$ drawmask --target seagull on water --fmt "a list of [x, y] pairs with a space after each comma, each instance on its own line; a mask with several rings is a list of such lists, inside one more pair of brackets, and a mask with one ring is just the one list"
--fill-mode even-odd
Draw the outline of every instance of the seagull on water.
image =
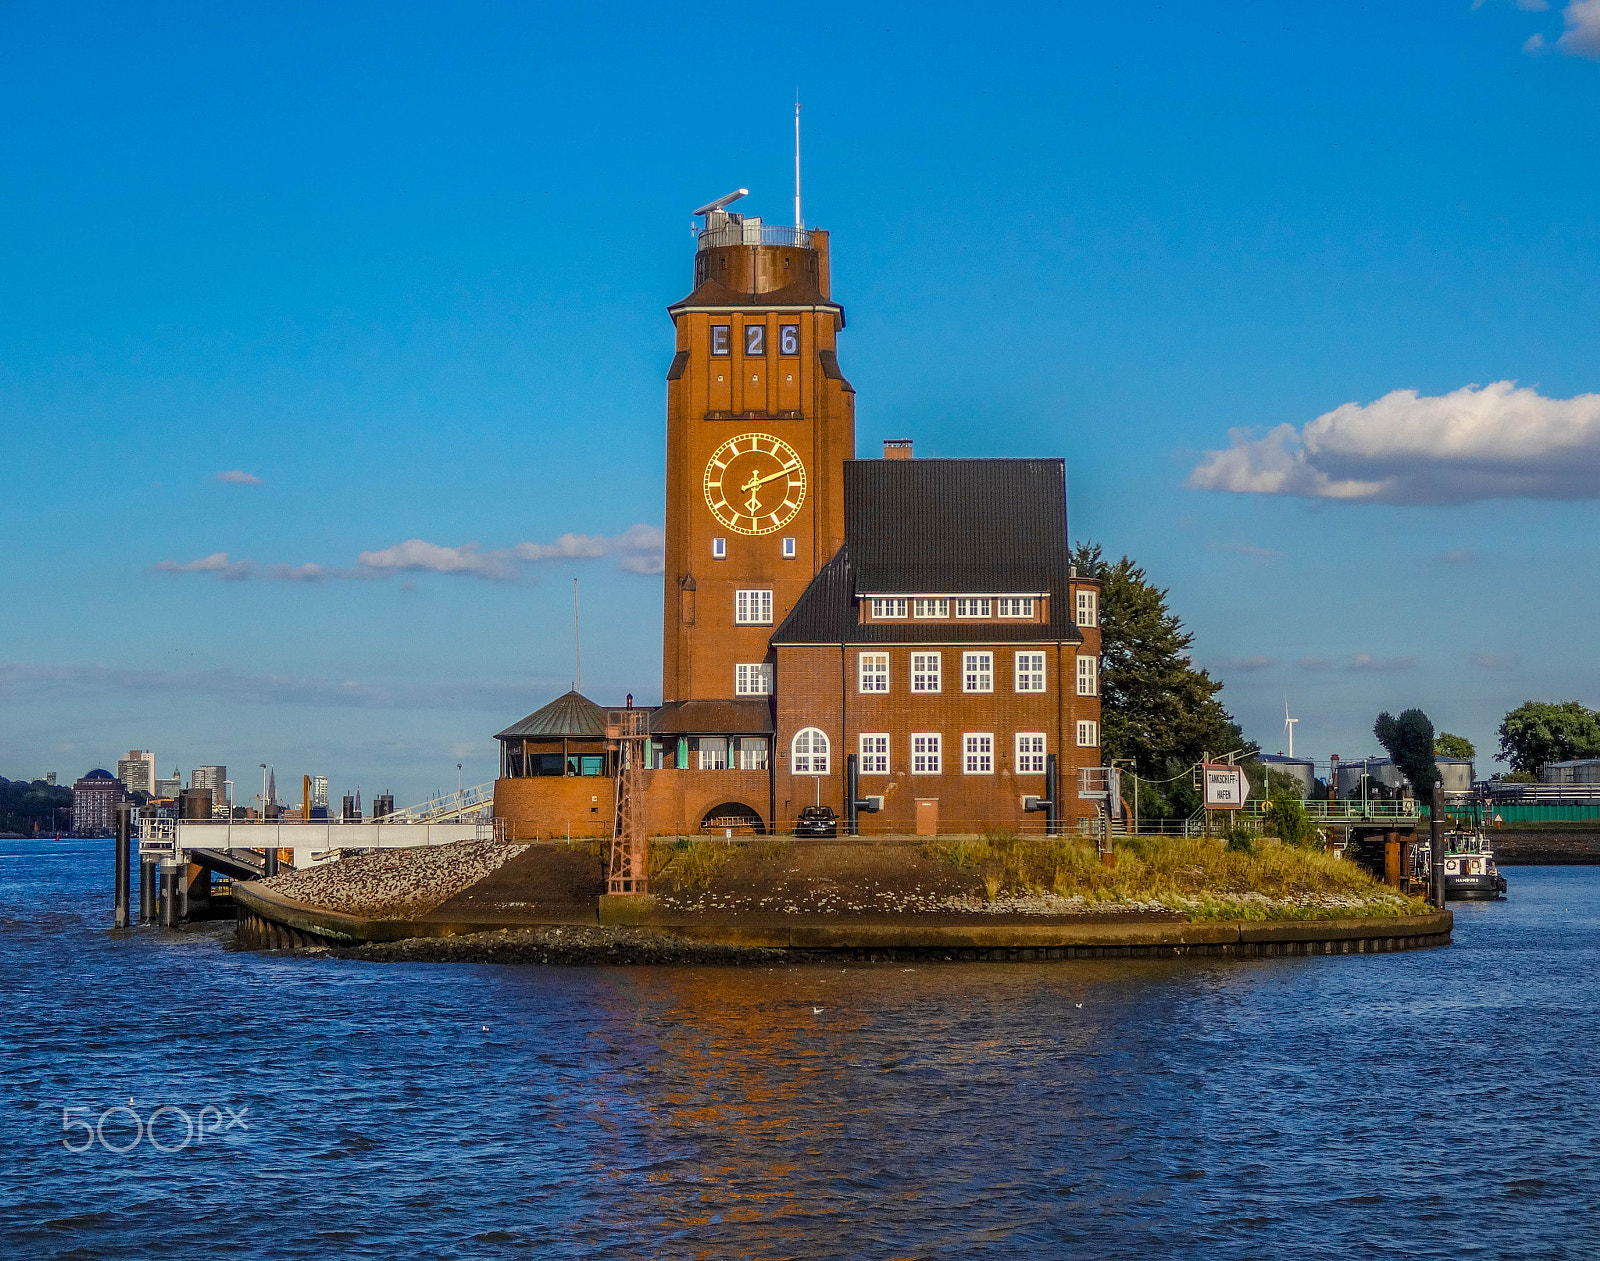
[[812, 1009], [813, 1014], [821, 1014], [824, 1010], [824, 1008], [814, 1006]]

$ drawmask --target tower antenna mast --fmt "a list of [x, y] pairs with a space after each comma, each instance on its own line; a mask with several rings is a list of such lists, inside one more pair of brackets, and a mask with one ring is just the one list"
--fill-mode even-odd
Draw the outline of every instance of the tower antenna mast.
[[795, 185], [794, 204], [795, 226], [797, 230], [803, 228], [801, 200], [801, 106], [797, 91], [794, 120], [795, 143], [794, 166], [794, 181]]
[[575, 676], [572, 690], [581, 692], [581, 644], [579, 612], [578, 580], [575, 576], [573, 580], [574, 592], [574, 632]]

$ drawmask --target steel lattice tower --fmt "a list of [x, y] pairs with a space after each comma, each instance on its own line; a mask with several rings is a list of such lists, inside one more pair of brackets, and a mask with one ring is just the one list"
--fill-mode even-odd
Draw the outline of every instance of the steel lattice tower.
[[616, 749], [614, 824], [607, 889], [609, 894], [642, 895], [648, 893], [648, 833], [644, 774], [649, 745], [648, 710], [609, 710], [606, 736]]

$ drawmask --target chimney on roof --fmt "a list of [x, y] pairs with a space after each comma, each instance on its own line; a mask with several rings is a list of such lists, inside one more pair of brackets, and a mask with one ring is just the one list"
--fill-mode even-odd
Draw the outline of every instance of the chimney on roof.
[[913, 459], [913, 443], [910, 438], [904, 439], [892, 439], [884, 440], [883, 447], [883, 459]]

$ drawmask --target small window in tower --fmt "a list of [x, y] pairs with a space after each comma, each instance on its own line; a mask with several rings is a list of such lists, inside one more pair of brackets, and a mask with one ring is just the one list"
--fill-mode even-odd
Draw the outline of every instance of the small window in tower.
[[721, 356], [730, 355], [730, 325], [712, 325], [710, 329], [711, 339], [711, 354]]
[[795, 559], [797, 554], [796, 539], [792, 537], [785, 537], [782, 541], [782, 556], [786, 559]]
[[780, 354], [784, 356], [797, 356], [800, 352], [800, 327], [796, 324], [785, 324], [779, 326], [779, 342]]
[[760, 324], [749, 324], [744, 327], [744, 352], [746, 356], [765, 356], [765, 326]]
[[723, 560], [726, 556], [726, 539], [722, 537], [716, 537], [712, 539], [712, 553], [714, 558]]

